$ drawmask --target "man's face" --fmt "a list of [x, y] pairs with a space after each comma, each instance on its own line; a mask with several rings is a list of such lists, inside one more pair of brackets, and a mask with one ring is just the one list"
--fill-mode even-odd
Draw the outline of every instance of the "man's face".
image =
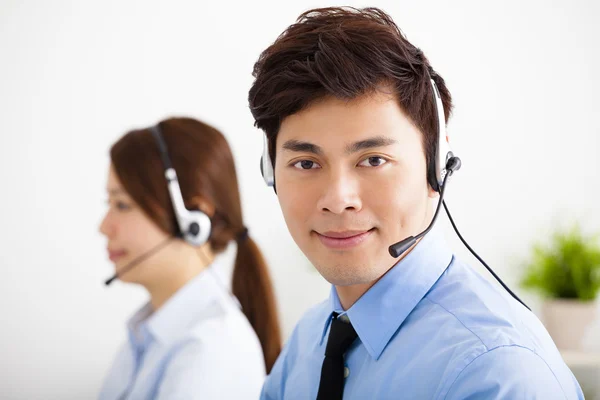
[[404, 113], [390, 94], [377, 92], [350, 101], [328, 98], [315, 102], [305, 109], [284, 119], [277, 137], [275, 173], [278, 197], [288, 229], [297, 244], [326, 280], [339, 286], [373, 283], [398, 261], [389, 255], [388, 246], [411, 235], [416, 235], [430, 222], [432, 214], [429, 200], [437, 194], [427, 185], [425, 157], [422, 144], [422, 135]]

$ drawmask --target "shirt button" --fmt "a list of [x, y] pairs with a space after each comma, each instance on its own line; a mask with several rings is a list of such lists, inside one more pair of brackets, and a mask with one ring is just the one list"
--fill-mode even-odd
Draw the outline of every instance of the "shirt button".
[[345, 323], [349, 323], [350, 321], [348, 316], [346, 315], [348, 314], [343, 314], [345, 315], [340, 316], [340, 320]]
[[349, 368], [348, 367], [344, 367], [344, 378], [347, 378], [349, 376], [350, 372]]

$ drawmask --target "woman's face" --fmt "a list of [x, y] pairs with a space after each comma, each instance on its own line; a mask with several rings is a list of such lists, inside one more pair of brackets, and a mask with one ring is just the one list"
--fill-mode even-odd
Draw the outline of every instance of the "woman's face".
[[[159, 228], [132, 199], [122, 186], [112, 164], [108, 175], [107, 190], [109, 207], [100, 226], [100, 231], [107, 239], [107, 250], [109, 259], [113, 262], [117, 273], [127, 267], [132, 261], [151, 250], [158, 245], [168, 239], [169, 235]], [[119, 276], [122, 281], [148, 285], [160, 274], [160, 265], [164, 264], [165, 252], [158, 252]]]

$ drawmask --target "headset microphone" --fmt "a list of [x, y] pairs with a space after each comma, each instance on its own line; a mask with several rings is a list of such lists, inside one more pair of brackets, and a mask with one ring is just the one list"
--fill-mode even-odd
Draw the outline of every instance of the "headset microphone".
[[410, 236], [388, 247], [388, 251], [392, 257], [397, 258], [410, 248], [416, 241], [427, 234], [432, 228], [438, 216], [443, 200], [447, 179], [456, 171], [461, 167], [461, 160], [457, 157], [451, 157], [446, 165], [446, 171], [440, 191], [440, 198], [431, 222], [427, 228], [416, 236]]
[[500, 278], [468, 244], [461, 235], [452, 218], [444, 199], [445, 190], [448, 178], [461, 167], [461, 160], [452, 153], [448, 141], [448, 136], [445, 130], [445, 116], [442, 99], [440, 93], [434, 80], [431, 79], [438, 120], [438, 145], [436, 151], [436, 159], [435, 182], [430, 182], [434, 188], [440, 192], [440, 198], [431, 222], [427, 228], [416, 236], [410, 236], [390, 246], [388, 250], [392, 257], [397, 258], [405, 252], [421, 238], [427, 234], [432, 228], [436, 220], [442, 205], [443, 205], [445, 210], [454, 229], [460, 239], [467, 248], [482, 264], [493, 276], [510, 295], [528, 309], [531, 310]]
[[155, 253], [159, 250], [164, 247], [170, 242], [172, 238], [170, 237], [165, 240], [146, 252], [140, 255], [118, 271], [111, 277], [104, 282], [106, 286], [110, 285], [113, 281], [117, 279], [125, 273], [129, 271], [134, 267]]
[[435, 106], [437, 119], [437, 142], [435, 158], [435, 179], [428, 174], [428, 180], [430, 185], [440, 193], [440, 198], [432, 220], [428, 227], [422, 232], [415, 236], [410, 236], [390, 246], [388, 250], [392, 257], [397, 258], [409, 249], [419, 239], [424, 236], [432, 229], [441, 208], [448, 178], [461, 167], [461, 160], [453, 154], [450, 148], [446, 129], [444, 108], [441, 95], [434, 80], [430, 79]]

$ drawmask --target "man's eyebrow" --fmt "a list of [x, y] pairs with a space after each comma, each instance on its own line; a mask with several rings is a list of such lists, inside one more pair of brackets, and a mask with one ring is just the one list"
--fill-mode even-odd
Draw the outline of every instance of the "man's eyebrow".
[[296, 152], [305, 152], [312, 153], [318, 155], [323, 155], [323, 150], [320, 146], [313, 144], [309, 142], [294, 140], [288, 140], [283, 144], [282, 148], [289, 151]]
[[392, 145], [397, 143], [397, 141], [393, 139], [387, 137], [381, 136], [374, 137], [359, 141], [351, 144], [346, 147], [346, 153], [350, 154], [364, 150], [378, 147], [382, 147]]
[[[378, 136], [370, 138], [364, 140], [358, 141], [347, 146], [345, 152], [349, 154], [372, 148], [389, 146], [398, 142], [396, 140], [382, 136]], [[321, 155], [324, 153], [322, 148], [319, 146], [309, 142], [301, 141], [292, 139], [285, 142], [282, 147], [285, 150], [296, 152], [306, 152]]]

